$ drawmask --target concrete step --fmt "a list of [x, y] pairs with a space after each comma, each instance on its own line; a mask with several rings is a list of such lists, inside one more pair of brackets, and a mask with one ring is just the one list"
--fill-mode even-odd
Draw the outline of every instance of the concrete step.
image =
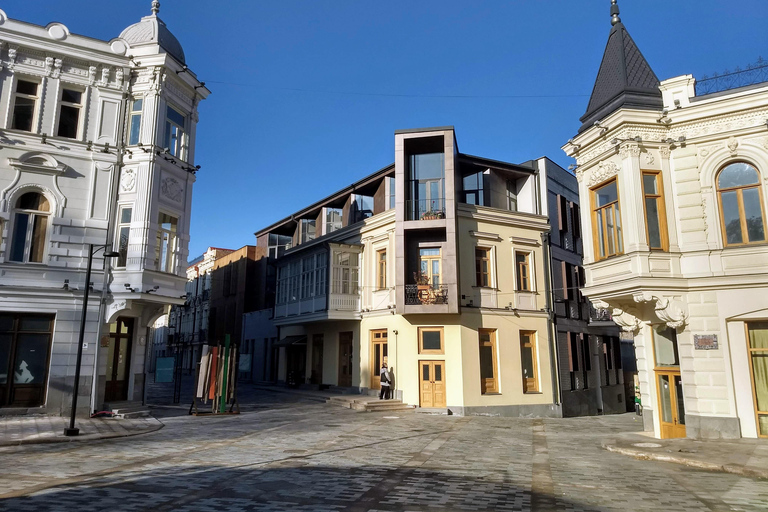
[[416, 412], [420, 414], [437, 415], [451, 415], [452, 413], [446, 408], [422, 408], [424, 407], [416, 409]]
[[343, 396], [337, 396], [331, 397], [326, 401], [328, 403], [355, 410], [368, 412], [379, 411], [402, 410], [414, 409], [414, 406], [404, 404], [400, 399], [383, 400], [379, 400], [377, 396], [370, 396], [362, 395], [357, 397]]
[[381, 403], [353, 404], [352, 409], [355, 410], [369, 412], [377, 412], [401, 410], [410, 410], [414, 409], [414, 406], [403, 403], [399, 401], [397, 402], [391, 400], [389, 401], [384, 401]]
[[133, 402], [127, 401], [125, 402], [114, 402], [110, 404], [107, 404], [107, 410], [111, 410], [114, 416], [118, 418], [133, 418], [150, 416], [150, 414], [148, 406], [142, 405], [141, 402]]

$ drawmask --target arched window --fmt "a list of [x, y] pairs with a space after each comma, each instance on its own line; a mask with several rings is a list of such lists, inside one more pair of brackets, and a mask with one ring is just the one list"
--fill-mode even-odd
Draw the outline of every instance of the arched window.
[[721, 215], [725, 246], [765, 242], [766, 238], [764, 229], [765, 219], [762, 202], [762, 195], [760, 183], [760, 176], [756, 168], [749, 164], [742, 162], [736, 162], [728, 165], [721, 170], [717, 177], [717, 187], [720, 203]]
[[16, 202], [14, 210], [14, 225], [12, 233], [11, 248], [9, 260], [17, 262], [31, 262], [42, 263], [44, 258], [48, 220], [50, 213], [50, 204], [45, 196], [36, 192], [27, 192], [20, 196]]

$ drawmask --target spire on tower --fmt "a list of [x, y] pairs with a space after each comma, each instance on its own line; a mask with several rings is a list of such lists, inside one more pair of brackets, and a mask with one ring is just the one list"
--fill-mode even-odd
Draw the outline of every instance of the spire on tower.
[[160, 2], [157, 0], [153, 0], [151, 5], [151, 9], [152, 15], [156, 15], [159, 13], [160, 7]]
[[619, 8], [617, 4], [617, 0], [611, 0], [611, 7], [610, 11], [611, 17], [611, 25], [615, 25], [622, 22], [619, 16]]

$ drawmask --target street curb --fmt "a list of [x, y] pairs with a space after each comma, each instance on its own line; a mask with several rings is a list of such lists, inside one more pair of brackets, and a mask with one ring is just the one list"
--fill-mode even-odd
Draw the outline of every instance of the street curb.
[[102, 435], [96, 434], [86, 434], [81, 436], [67, 437], [54, 437], [48, 438], [26, 439], [15, 441], [8, 441], [0, 440], [0, 447], [19, 446], [37, 444], [50, 444], [76, 442], [81, 442], [97, 440], [122, 438], [136, 436], [155, 432], [161, 430], [165, 426], [159, 419], [153, 418], [158, 423], [153, 427], [139, 431], [123, 433], [111, 433]]
[[729, 464], [723, 465], [689, 458], [668, 454], [663, 454], [634, 449], [615, 446], [604, 442], [601, 447], [610, 452], [617, 453], [637, 459], [642, 460], [652, 460], [679, 464], [698, 469], [710, 471], [723, 472], [749, 477], [768, 480], [768, 470], [753, 469], [745, 467], [741, 465]]

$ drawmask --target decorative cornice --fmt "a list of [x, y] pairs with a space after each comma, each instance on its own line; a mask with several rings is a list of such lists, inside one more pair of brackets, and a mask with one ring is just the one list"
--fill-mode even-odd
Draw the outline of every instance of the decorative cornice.
[[588, 184], [590, 188], [609, 179], [618, 174], [619, 168], [616, 163], [609, 161], [603, 161], [598, 164], [597, 169], [594, 169], [590, 174]]

